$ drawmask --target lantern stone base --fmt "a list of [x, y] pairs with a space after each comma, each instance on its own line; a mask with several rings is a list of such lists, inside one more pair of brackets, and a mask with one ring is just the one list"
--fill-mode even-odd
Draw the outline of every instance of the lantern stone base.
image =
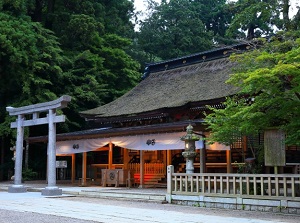
[[27, 192], [27, 188], [22, 185], [13, 185], [8, 188], [8, 193], [23, 193]]
[[44, 196], [57, 196], [62, 195], [62, 189], [60, 189], [57, 187], [46, 187], [44, 190], [43, 188], [41, 194]]

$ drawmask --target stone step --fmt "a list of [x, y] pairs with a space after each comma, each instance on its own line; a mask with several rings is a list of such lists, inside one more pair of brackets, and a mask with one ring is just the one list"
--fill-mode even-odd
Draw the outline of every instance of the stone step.
[[[63, 196], [78, 196], [96, 198], [109, 199], [124, 200], [128, 200], [144, 202], [159, 203], [166, 203], [166, 195], [161, 193], [149, 193], [141, 192], [143, 193], [135, 192], [114, 191], [92, 190], [77, 190], [79, 189], [74, 190], [70, 189], [62, 188], [63, 192]], [[27, 192], [41, 192], [42, 188], [36, 187], [27, 187]], [[0, 191], [6, 191], [8, 190], [8, 186], [0, 186]]]
[[166, 201], [166, 196], [161, 194], [143, 193], [124, 192], [106, 191], [96, 191], [86, 190], [82, 190], [82, 191], [78, 193], [78, 196], [90, 197], [97, 198], [110, 198], [114, 199], [131, 200], [137, 201], [152, 202], [165, 203]]
[[[144, 177], [144, 184], [147, 185], [157, 185], [161, 183], [159, 182], [161, 182], [164, 177], [165, 179], [165, 175], [161, 174], [145, 174]], [[134, 179], [135, 183], [139, 183], [140, 181], [140, 174], [134, 174]]]

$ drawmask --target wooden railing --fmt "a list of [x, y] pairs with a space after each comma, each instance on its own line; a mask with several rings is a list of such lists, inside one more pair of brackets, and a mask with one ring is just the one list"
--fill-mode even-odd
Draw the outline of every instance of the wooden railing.
[[168, 194], [189, 195], [210, 195], [225, 196], [256, 197], [272, 199], [272, 197], [276, 198], [280, 197], [289, 198], [300, 200], [300, 174], [226, 174], [216, 173], [194, 174], [174, 173], [174, 169], [173, 166], [168, 166], [168, 172], [167, 176], [168, 180]]
[[[144, 166], [144, 174], [160, 174], [165, 175], [165, 171], [166, 167], [163, 163], [145, 163]], [[129, 165], [128, 163], [128, 168], [131, 172], [131, 174], [141, 173], [140, 172], [140, 163], [130, 163]]]

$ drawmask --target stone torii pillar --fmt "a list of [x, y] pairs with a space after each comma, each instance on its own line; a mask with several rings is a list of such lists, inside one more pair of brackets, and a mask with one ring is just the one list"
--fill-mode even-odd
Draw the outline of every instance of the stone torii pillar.
[[[63, 108], [71, 101], [71, 96], [65, 95], [58, 99], [53, 101], [31, 105], [17, 108], [9, 107], [5, 107], [11, 116], [18, 116], [16, 122], [11, 122], [11, 128], [17, 128], [16, 152], [15, 167], [14, 181], [14, 185], [10, 186], [8, 190], [9, 193], [18, 193], [27, 192], [26, 188], [22, 184], [22, 170], [23, 148], [24, 127], [45, 124], [49, 124], [48, 143], [47, 153], [48, 159], [47, 163], [48, 175], [48, 186], [42, 190], [42, 195], [48, 195], [46, 196], [57, 195], [61, 195], [63, 191], [56, 186], [56, 123], [63, 122], [65, 121], [65, 115], [56, 116], [56, 109]], [[42, 118], [38, 117], [40, 112], [48, 112], [47, 117]], [[25, 120], [25, 115], [31, 117], [31, 119]]]

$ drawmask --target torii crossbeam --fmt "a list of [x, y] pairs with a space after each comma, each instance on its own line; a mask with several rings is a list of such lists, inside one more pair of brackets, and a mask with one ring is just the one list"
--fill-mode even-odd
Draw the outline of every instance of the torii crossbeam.
[[[5, 107], [11, 116], [18, 116], [16, 122], [11, 122], [11, 128], [17, 128], [16, 153], [15, 166], [14, 181], [14, 185], [9, 187], [8, 192], [13, 193], [18, 193], [27, 192], [26, 188], [22, 184], [22, 169], [23, 147], [24, 127], [44, 124], [48, 124], [49, 128], [48, 138], [47, 159], [47, 168], [48, 172], [47, 176], [48, 186], [42, 190], [42, 195], [50, 196], [53, 195], [61, 195], [63, 191], [56, 186], [56, 123], [63, 122], [65, 121], [65, 115], [56, 116], [56, 109], [60, 109], [66, 107], [71, 100], [71, 96], [65, 95], [58, 99], [53, 101], [31, 105], [17, 108], [9, 107]], [[48, 112], [47, 117], [41, 118], [39, 116], [40, 112]], [[25, 114], [27, 117], [31, 115], [31, 119], [25, 120]]]

